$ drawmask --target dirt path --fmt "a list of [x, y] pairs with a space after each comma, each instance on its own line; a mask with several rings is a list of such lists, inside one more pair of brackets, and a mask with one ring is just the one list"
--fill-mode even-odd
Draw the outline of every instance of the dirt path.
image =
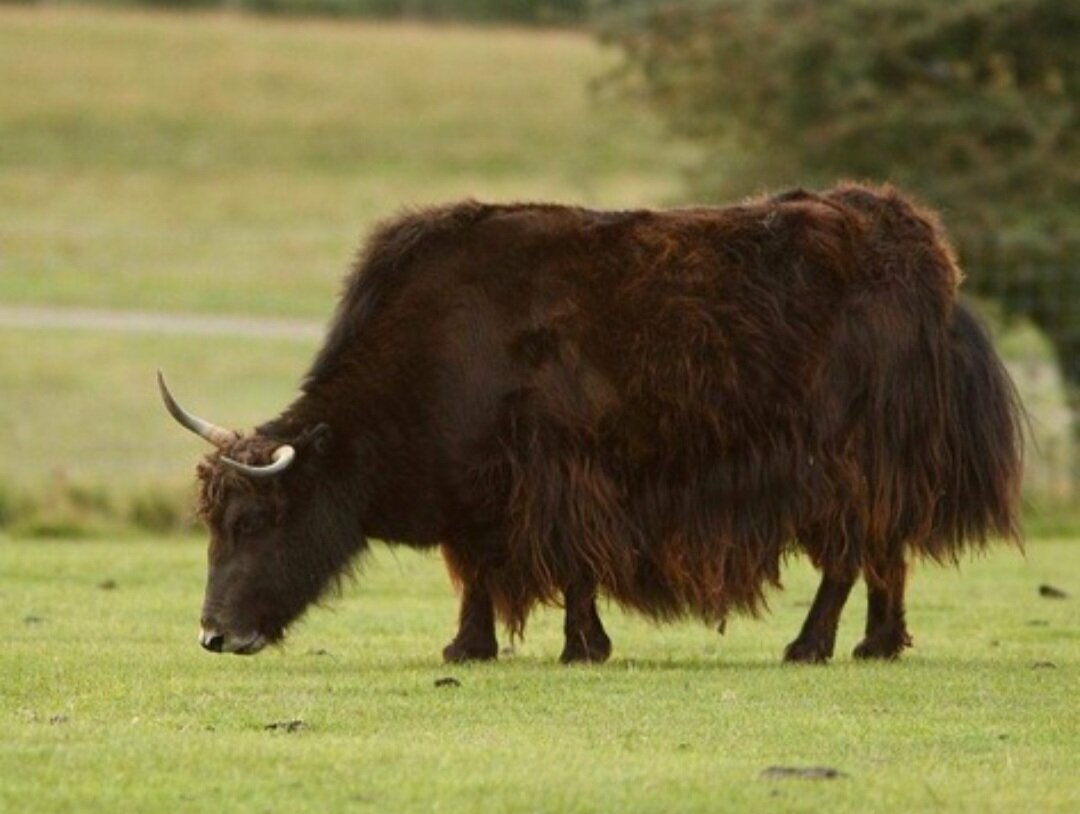
[[315, 321], [244, 316], [163, 313], [70, 307], [0, 305], [0, 328], [85, 330], [140, 334], [166, 334], [200, 336], [220, 336], [307, 341], [316, 341], [324, 334], [324, 325]]

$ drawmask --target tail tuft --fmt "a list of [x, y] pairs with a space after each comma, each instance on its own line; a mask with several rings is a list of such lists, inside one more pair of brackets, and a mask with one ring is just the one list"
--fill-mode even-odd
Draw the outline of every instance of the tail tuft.
[[1024, 412], [1015, 388], [982, 325], [964, 303], [957, 303], [953, 310], [950, 337], [950, 380], [945, 431], [946, 457], [941, 499], [937, 503], [933, 535], [926, 541], [927, 553], [936, 558], [954, 558], [964, 544], [981, 546], [991, 538], [1000, 537], [1021, 544], [1022, 538], [1019, 514], [1023, 459]]

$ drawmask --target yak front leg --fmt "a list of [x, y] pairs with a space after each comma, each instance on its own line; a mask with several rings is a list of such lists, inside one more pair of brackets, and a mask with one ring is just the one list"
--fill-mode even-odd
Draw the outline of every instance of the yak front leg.
[[825, 663], [833, 656], [837, 629], [842, 611], [855, 581], [855, 575], [831, 576], [826, 572], [823, 576], [812, 605], [797, 638], [785, 648], [784, 661], [794, 663]]
[[456, 636], [443, 650], [444, 661], [452, 663], [479, 660], [492, 660], [497, 658], [498, 646], [495, 631], [495, 617], [493, 605], [490, 595], [479, 584], [466, 584], [464, 588], [459, 614], [459, 627]]
[[495, 617], [494, 604], [478, 570], [463, 568], [446, 546], [443, 546], [443, 553], [453, 580], [461, 586], [462, 596], [459, 613], [458, 631], [455, 637], [443, 650], [444, 661], [451, 663], [471, 661], [494, 660], [498, 654], [498, 645], [495, 632]]
[[906, 628], [904, 600], [906, 585], [907, 568], [901, 552], [886, 562], [863, 570], [868, 586], [868, 608], [865, 637], [852, 654], [859, 659], [897, 659], [904, 649], [912, 645], [912, 639]]
[[611, 641], [604, 629], [596, 606], [597, 590], [596, 581], [574, 580], [564, 589], [565, 613], [564, 629], [565, 635], [565, 645], [559, 661], [565, 664], [587, 662], [601, 663], [607, 660], [611, 652]]

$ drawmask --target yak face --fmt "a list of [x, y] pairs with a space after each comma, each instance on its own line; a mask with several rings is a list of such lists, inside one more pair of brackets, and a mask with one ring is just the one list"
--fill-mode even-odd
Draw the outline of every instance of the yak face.
[[[251, 654], [282, 638], [288, 625], [301, 615], [334, 578], [337, 569], [330, 567], [331, 558], [315, 555], [323, 549], [313, 537], [319, 530], [317, 519], [311, 515], [319, 501], [317, 491], [320, 445], [297, 441], [289, 445], [296, 457], [296, 465], [267, 477], [250, 474], [261, 470], [283, 445], [257, 435], [242, 439], [208, 457], [198, 469], [201, 484], [200, 513], [210, 532], [206, 591], [201, 617], [200, 644], [209, 651]], [[251, 469], [237, 469], [238, 463]]]
[[268, 502], [251, 495], [242, 495], [228, 501], [219, 519], [211, 523], [207, 581], [201, 617], [200, 644], [209, 651], [251, 654], [282, 637], [286, 626], [297, 613], [288, 612], [288, 593], [283, 588], [284, 531]]
[[324, 423], [301, 426], [280, 419], [247, 437], [191, 414], [176, 402], [159, 370], [158, 384], [166, 409], [181, 426], [208, 441], [217, 449], [199, 465], [200, 495], [199, 514], [210, 530], [208, 573], [199, 641], [206, 650], [250, 655], [283, 638], [286, 628], [347, 569], [350, 559], [365, 543], [359, 520], [362, 492], [350, 470], [348, 450], [330, 444], [330, 427]]

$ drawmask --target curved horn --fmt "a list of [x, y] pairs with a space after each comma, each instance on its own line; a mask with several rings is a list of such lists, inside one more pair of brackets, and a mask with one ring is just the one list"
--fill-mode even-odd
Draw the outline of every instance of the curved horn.
[[216, 447], [221, 448], [235, 441], [240, 436], [234, 431], [225, 429], [190, 414], [177, 403], [171, 394], [166, 384], [162, 372], [157, 370], [157, 379], [160, 391], [166, 408], [178, 423], [211, 443]]
[[253, 478], [267, 478], [272, 477], [283, 472], [291, 466], [295, 459], [296, 451], [292, 445], [283, 445], [276, 448], [272, 455], [272, 463], [263, 466], [245, 464], [224, 456], [220, 458], [221, 462]]

